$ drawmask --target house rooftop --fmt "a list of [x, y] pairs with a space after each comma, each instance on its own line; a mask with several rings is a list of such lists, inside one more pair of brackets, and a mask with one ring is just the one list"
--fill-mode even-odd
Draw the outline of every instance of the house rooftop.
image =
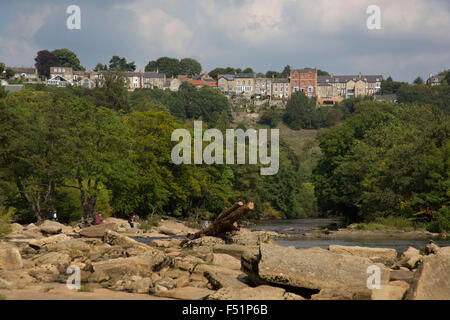
[[255, 76], [255, 74], [251, 73], [239, 73], [241, 74], [237, 74], [236, 73], [235, 78], [254, 78]]

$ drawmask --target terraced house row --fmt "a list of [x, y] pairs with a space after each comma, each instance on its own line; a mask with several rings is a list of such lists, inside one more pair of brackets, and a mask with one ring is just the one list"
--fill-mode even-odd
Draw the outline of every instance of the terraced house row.
[[311, 98], [315, 97], [320, 104], [334, 104], [348, 98], [355, 98], [360, 96], [377, 94], [381, 89], [381, 82], [383, 79], [383, 75], [362, 75], [361, 73], [357, 75], [339, 75], [317, 76], [317, 68], [304, 68], [302, 69], [292, 69], [289, 77], [285, 78], [257, 78], [255, 74], [230, 74], [218, 75], [218, 86], [221, 91], [226, 94], [243, 95], [249, 97], [263, 97], [270, 96], [274, 98], [285, 99], [289, 98], [292, 93], [300, 91]]
[[[189, 82], [198, 88], [206, 86], [217, 88], [227, 95], [239, 95], [249, 98], [262, 98], [271, 97], [275, 99], [287, 99], [295, 92], [301, 91], [311, 98], [316, 98], [319, 104], [334, 104], [346, 99], [379, 93], [383, 78], [383, 74], [373, 75], [334, 75], [318, 76], [318, 68], [304, 68], [300, 69], [291, 69], [289, 77], [283, 78], [266, 78], [258, 77], [253, 73], [227, 74], [219, 74], [216, 81], [206, 73], [189, 78], [185, 74], [172, 78], [167, 78], [164, 73], [156, 72], [124, 72], [127, 79], [126, 85], [130, 91], [140, 88], [157, 88], [165, 90], [178, 91], [183, 82]], [[77, 86], [85, 88], [94, 88], [100, 85], [104, 79], [102, 71], [98, 72], [92, 71], [75, 71], [69, 67], [50, 67], [50, 77], [45, 84], [62, 87], [69, 86]], [[38, 80], [36, 68], [14, 68], [22, 79], [32, 81]], [[439, 77], [430, 75], [427, 83], [432, 86], [441, 81]]]

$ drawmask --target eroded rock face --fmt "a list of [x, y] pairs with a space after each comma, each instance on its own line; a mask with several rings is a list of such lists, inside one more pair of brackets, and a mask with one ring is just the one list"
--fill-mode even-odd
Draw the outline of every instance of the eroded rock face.
[[206, 236], [197, 239], [191, 240], [185, 243], [184, 246], [186, 248], [190, 248], [202, 246], [207, 246], [212, 247], [218, 245], [224, 245], [226, 241], [216, 237]]
[[146, 277], [145, 278], [138, 276], [126, 276], [122, 279], [117, 280], [111, 288], [112, 289], [120, 291], [125, 291], [133, 293], [137, 293], [148, 294], [150, 288], [153, 284], [152, 278]]
[[440, 253], [423, 257], [422, 261], [419, 266], [415, 274], [413, 282], [407, 295], [407, 299], [424, 300], [450, 300], [450, 255], [445, 253], [447, 250], [443, 248], [444, 250], [444, 255], [440, 249]]
[[[298, 250], [292, 247], [283, 247], [261, 243], [259, 253], [251, 252], [245, 253], [242, 258], [242, 264], [243, 270], [255, 284], [261, 284], [284, 285], [293, 287], [317, 290], [343, 288], [353, 293], [370, 294], [370, 290], [367, 287], [367, 279], [371, 275], [367, 273], [367, 268], [375, 263], [366, 258], [337, 254], [320, 250]], [[381, 272], [381, 285], [386, 284], [389, 280], [389, 270], [380, 264], [377, 264]]]
[[235, 288], [229, 287], [223, 288], [214, 293], [209, 295], [204, 299], [209, 300], [305, 300], [301, 296], [290, 293], [285, 291], [287, 290], [280, 288], [263, 285], [253, 288], [250, 287], [237, 290]]
[[372, 248], [355, 246], [351, 246], [329, 245], [329, 251], [335, 253], [355, 256], [364, 257], [369, 259], [375, 263], [382, 263], [387, 266], [391, 266], [395, 264], [397, 257], [397, 252], [395, 249], [381, 248]]
[[138, 248], [147, 249], [150, 247], [146, 245], [138, 242], [137, 241], [126, 236], [121, 235], [118, 233], [110, 230], [106, 230], [103, 237], [103, 241], [108, 244], [111, 245], [116, 245], [125, 248]]
[[23, 263], [22, 258], [18, 249], [16, 246], [4, 243], [0, 243], [0, 269], [7, 270], [19, 270], [23, 268]]

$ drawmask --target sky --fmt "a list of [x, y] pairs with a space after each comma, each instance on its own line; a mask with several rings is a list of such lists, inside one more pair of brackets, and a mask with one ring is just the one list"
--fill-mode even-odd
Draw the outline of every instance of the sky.
[[[47, 49], [69, 48], [77, 54], [83, 66], [91, 70], [98, 62], [107, 63], [113, 55], [123, 56], [129, 61], [135, 61], [138, 70], [143, 69], [148, 62], [162, 56], [178, 58], [190, 57], [199, 60], [205, 72], [217, 67], [250, 67], [257, 72], [280, 71], [287, 65], [297, 68], [314, 67], [336, 74], [381, 74], [392, 76], [394, 80], [411, 82], [418, 76], [425, 78], [431, 73], [435, 74], [450, 67], [450, 0], [235, 0], [5, 0], [0, 0], [0, 61], [9, 66], [33, 66], [37, 51]], [[65, 12], [69, 5], [79, 5], [81, 12], [81, 29], [69, 30], [66, 25], [69, 14]], [[367, 22], [370, 15], [366, 11], [370, 5], [377, 5], [381, 11], [381, 29], [368, 30]]]

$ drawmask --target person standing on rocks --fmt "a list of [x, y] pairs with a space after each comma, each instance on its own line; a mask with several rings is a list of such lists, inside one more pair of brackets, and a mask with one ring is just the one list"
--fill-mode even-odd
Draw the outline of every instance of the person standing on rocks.
[[133, 214], [129, 217], [128, 222], [129, 223], [131, 228], [134, 229], [134, 227], [135, 215]]
[[52, 214], [52, 216], [51, 220], [56, 222], [57, 220], [57, 212], [55, 209]]

